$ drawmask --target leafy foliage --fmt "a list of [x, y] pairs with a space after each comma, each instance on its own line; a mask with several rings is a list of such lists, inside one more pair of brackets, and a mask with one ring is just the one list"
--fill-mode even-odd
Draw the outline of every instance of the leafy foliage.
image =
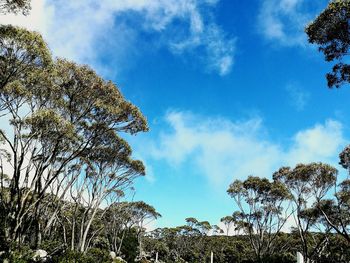
[[338, 88], [344, 84], [348, 83], [350, 80], [350, 65], [349, 65], [341, 60], [349, 54], [350, 40], [349, 30], [350, 8], [350, 2], [347, 0], [332, 0], [325, 10], [309, 25], [307, 26], [306, 31], [310, 43], [318, 45], [320, 51], [324, 54], [326, 61], [330, 62], [333, 61], [337, 61], [333, 68], [332, 72], [328, 73], [327, 76], [328, 85], [330, 88], [334, 87]]

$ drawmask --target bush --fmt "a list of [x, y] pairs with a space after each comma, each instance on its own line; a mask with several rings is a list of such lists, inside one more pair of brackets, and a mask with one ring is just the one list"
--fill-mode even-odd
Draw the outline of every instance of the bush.
[[56, 263], [111, 263], [111, 260], [108, 251], [99, 249], [97, 248], [92, 248], [88, 250], [86, 254], [80, 253], [82, 252], [72, 251], [66, 251], [64, 254], [53, 257], [53, 262]]
[[5, 262], [5, 260], [6, 260], [11, 263], [26, 263], [33, 262], [33, 259], [32, 259], [34, 255], [33, 251], [27, 247], [24, 247], [20, 250], [14, 250], [11, 252], [7, 252], [1, 255], [0, 258], [0, 262]]
[[91, 260], [92, 260], [91, 263], [95, 263], [93, 262], [100, 263], [110, 263], [111, 261], [110, 254], [109, 256], [109, 251], [105, 250], [102, 250], [98, 248], [90, 248], [87, 252], [86, 256]]

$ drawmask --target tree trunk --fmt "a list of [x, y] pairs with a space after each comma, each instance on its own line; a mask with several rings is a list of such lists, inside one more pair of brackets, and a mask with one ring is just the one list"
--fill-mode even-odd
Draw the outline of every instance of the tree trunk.
[[[80, 252], [83, 252], [84, 253], [86, 249], [85, 247], [87, 236], [89, 232], [92, 222], [95, 216], [97, 211], [97, 207], [96, 207], [93, 212], [93, 213], [90, 218], [83, 234], [80, 244]], [[82, 227], [83, 229], [83, 224]]]

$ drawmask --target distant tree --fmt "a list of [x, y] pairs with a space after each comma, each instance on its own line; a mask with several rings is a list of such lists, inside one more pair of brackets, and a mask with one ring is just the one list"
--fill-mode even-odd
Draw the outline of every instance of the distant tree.
[[132, 223], [136, 230], [138, 243], [139, 259], [142, 259], [144, 256], [143, 243], [143, 239], [146, 229], [145, 227], [150, 223], [161, 216], [161, 214], [157, 212], [155, 208], [152, 206], [142, 201], [138, 201], [136, 202], [132, 202], [130, 207], [131, 211], [130, 211], [132, 219]]
[[268, 179], [250, 176], [245, 181], [235, 180], [230, 186], [227, 192], [234, 200], [239, 209], [239, 213], [234, 213], [237, 217], [237, 222], [248, 236], [252, 248], [255, 254], [257, 261], [259, 262], [266, 256], [273, 254], [276, 248], [276, 238], [290, 215], [290, 212], [286, 209], [290, 195], [288, 190], [282, 183], [276, 182], [270, 182]]
[[332, 0], [324, 11], [310, 24], [306, 28], [306, 32], [310, 43], [318, 45], [320, 50], [324, 55], [327, 62], [336, 62], [333, 68], [332, 72], [328, 73], [327, 76], [328, 85], [330, 88], [334, 87], [338, 88], [342, 85], [350, 82], [350, 65], [346, 62], [346, 58], [349, 54], [350, 40], [350, 1], [346, 0]]
[[16, 14], [21, 12], [22, 14], [27, 15], [29, 12], [31, 8], [30, 2], [32, 1], [30, 0], [0, 0], [0, 14], [13, 13], [15, 13]]
[[199, 221], [195, 218], [191, 217], [187, 218], [185, 220], [188, 226], [197, 232], [200, 236], [204, 236], [208, 235], [209, 231], [213, 228], [212, 227], [208, 221]]
[[221, 217], [220, 222], [224, 224], [225, 228], [225, 233], [228, 237], [229, 233], [229, 232], [234, 223], [234, 218], [231, 216], [226, 216], [222, 218]]

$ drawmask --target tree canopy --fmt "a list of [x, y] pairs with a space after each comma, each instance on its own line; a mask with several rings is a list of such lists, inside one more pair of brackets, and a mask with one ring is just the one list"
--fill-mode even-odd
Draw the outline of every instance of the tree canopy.
[[350, 65], [345, 62], [346, 58], [349, 53], [350, 41], [350, 29], [349, 25], [350, 13], [350, 1], [346, 0], [333, 0], [328, 5], [326, 9], [311, 23], [306, 28], [306, 32], [310, 43], [318, 45], [320, 50], [324, 55], [327, 62], [336, 62], [331, 72], [326, 75], [329, 88], [335, 87], [338, 88], [344, 84], [348, 83], [350, 80]]

